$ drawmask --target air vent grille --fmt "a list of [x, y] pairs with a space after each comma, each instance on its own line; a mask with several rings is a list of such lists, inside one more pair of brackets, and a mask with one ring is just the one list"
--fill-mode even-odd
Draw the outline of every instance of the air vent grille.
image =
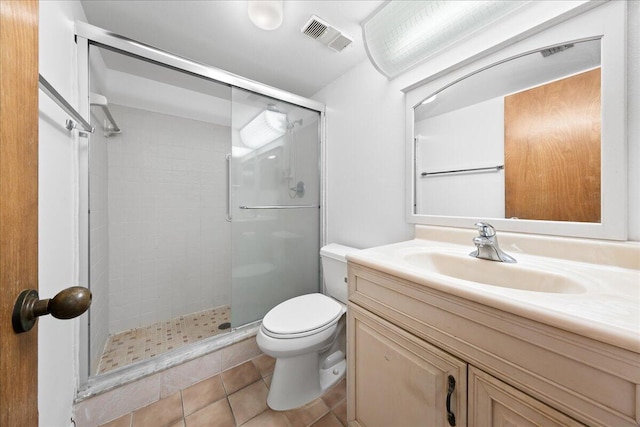
[[335, 36], [335, 38], [329, 42], [327, 46], [333, 50], [337, 52], [341, 51], [352, 43], [353, 40], [346, 35], [341, 33]]
[[574, 44], [564, 44], [566, 45], [561, 45], [542, 50], [540, 52], [544, 58], [549, 56], [566, 50], [570, 48], [574, 47]]
[[312, 18], [303, 29], [303, 33], [312, 38], [317, 39], [323, 35], [327, 30], [328, 26], [319, 21], [313, 17]]
[[301, 28], [301, 32], [311, 38], [320, 42], [336, 52], [339, 52], [349, 45], [353, 42], [353, 38], [349, 35], [334, 27], [317, 16], [313, 14], [306, 24]]

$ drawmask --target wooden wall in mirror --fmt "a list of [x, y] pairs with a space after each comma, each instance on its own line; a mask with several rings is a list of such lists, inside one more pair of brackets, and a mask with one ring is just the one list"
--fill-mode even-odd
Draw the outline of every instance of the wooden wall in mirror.
[[600, 223], [601, 192], [600, 187], [601, 131], [600, 100], [600, 67], [504, 97], [505, 217], [513, 218]]
[[[483, 61], [462, 67], [407, 92], [407, 166], [410, 172], [407, 182], [408, 220], [415, 223], [471, 227], [476, 220], [490, 220], [501, 230], [626, 240], [626, 166], [624, 60], [626, 48], [625, 34], [615, 28], [615, 19], [624, 19], [624, 7], [609, 4], [595, 9], [544, 32], [495, 54]], [[595, 29], [588, 26], [608, 16], [609, 24], [595, 24]], [[562, 25], [568, 28], [564, 37]]]

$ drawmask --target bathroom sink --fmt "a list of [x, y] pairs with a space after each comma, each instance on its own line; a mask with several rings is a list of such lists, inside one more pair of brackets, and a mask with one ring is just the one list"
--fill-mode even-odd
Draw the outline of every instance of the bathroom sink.
[[586, 287], [576, 280], [564, 273], [547, 266], [528, 267], [521, 264], [511, 264], [473, 258], [466, 253], [446, 250], [424, 250], [403, 255], [404, 260], [413, 266], [441, 275], [460, 280], [486, 285], [519, 290], [546, 293], [577, 294], [586, 292]]

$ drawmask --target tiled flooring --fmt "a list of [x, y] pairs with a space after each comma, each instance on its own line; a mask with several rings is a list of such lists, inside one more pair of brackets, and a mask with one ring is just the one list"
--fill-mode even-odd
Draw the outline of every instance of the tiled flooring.
[[344, 379], [321, 397], [302, 407], [289, 411], [277, 412], [267, 408], [266, 399], [275, 360], [263, 354], [251, 360], [173, 394], [157, 402], [115, 420], [100, 427], [261, 427], [346, 427], [346, 383]]
[[219, 330], [218, 326], [223, 323], [230, 322], [230, 306], [220, 306], [212, 309], [178, 317], [174, 319], [123, 332], [109, 337], [96, 373], [104, 373], [123, 366], [158, 355], [162, 353], [226, 331], [231, 329]]

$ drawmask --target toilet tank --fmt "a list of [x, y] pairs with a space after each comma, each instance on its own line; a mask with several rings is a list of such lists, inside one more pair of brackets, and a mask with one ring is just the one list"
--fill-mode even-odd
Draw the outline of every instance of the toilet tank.
[[324, 283], [324, 293], [329, 296], [332, 297], [345, 304], [347, 303], [348, 296], [347, 281], [347, 265], [346, 254], [360, 249], [354, 248], [337, 244], [330, 244], [321, 248], [320, 253], [323, 271]]

